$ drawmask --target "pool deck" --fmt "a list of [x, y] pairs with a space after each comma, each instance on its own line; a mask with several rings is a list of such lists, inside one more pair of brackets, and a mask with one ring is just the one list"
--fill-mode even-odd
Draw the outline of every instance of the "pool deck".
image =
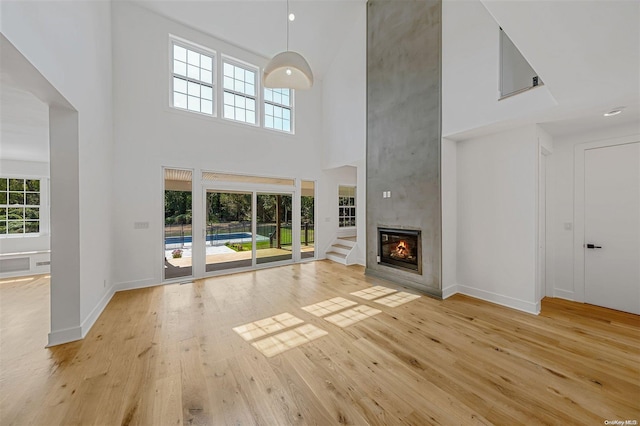
[[[251, 259], [252, 251], [247, 251], [207, 255], [206, 258], [206, 264], [211, 265], [211, 264], [222, 263], [241, 260], [247, 260]], [[272, 248], [267, 249], [262, 249], [257, 251], [257, 258], [263, 258], [280, 256], [290, 254], [291, 250]], [[174, 258], [167, 257], [168, 264], [178, 267], [188, 267], [192, 265], [192, 257]], [[314, 246], [312, 245], [300, 247], [302, 252], [310, 252], [314, 251]]]

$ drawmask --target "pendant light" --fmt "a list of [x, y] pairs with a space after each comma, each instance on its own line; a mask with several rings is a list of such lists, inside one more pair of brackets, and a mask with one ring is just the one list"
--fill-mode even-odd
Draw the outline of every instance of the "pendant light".
[[313, 73], [308, 63], [304, 57], [298, 53], [289, 50], [289, 21], [293, 20], [295, 16], [289, 12], [289, 1], [287, 0], [287, 38], [286, 51], [277, 54], [268, 62], [264, 69], [263, 78], [263, 87], [269, 88], [310, 89], [313, 84]]

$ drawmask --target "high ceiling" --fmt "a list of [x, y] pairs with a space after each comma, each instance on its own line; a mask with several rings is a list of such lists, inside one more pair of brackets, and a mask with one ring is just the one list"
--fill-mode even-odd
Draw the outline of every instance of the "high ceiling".
[[[133, 0], [138, 4], [161, 15], [268, 58], [286, 49], [287, 7], [287, 0], [227, 0], [201, 1], [183, 0], [179, 1]], [[289, 11], [295, 14], [295, 20], [290, 23], [289, 49], [300, 52], [308, 61], [316, 77], [321, 79], [333, 60], [336, 50], [340, 46], [345, 35], [352, 30], [354, 22], [365, 17], [365, 0], [289, 0]]]
[[0, 139], [2, 143], [0, 147], [0, 159], [42, 162], [49, 162], [49, 107], [32, 93], [0, 82]]
[[[558, 102], [558, 107], [526, 119], [541, 124], [554, 136], [601, 129], [611, 126], [639, 123], [640, 116], [640, 2], [611, 0], [577, 1], [481, 0], [488, 11], [505, 30], [529, 62], [540, 75], [552, 95]], [[219, 1], [167, 0], [134, 0], [138, 5], [267, 58], [286, 48], [286, 0], [235, 0]], [[7, 64], [27, 63], [0, 35], [2, 55], [0, 63], [0, 119], [2, 141], [1, 158], [22, 158], [34, 161], [48, 161], [48, 145], [37, 141], [49, 140], [46, 103], [56, 99], [38, 78], [37, 71], [26, 72], [25, 65], [8, 71]], [[321, 79], [334, 60], [336, 51], [357, 20], [365, 18], [365, 0], [289, 0], [290, 11], [296, 13], [296, 20], [290, 24], [290, 49], [298, 51], [307, 58], [317, 78]], [[620, 106], [626, 107], [623, 114], [604, 120], [602, 113]], [[492, 131], [488, 128], [476, 131]]]
[[[555, 137], [572, 133], [594, 131], [609, 127], [636, 123], [640, 127], [640, 2], [624, 0], [569, 1], [492, 0], [481, 0], [488, 11], [509, 36], [540, 76], [557, 102], [558, 107], [531, 118], [540, 124]], [[624, 106], [624, 113], [614, 117], [604, 118], [603, 113]]]

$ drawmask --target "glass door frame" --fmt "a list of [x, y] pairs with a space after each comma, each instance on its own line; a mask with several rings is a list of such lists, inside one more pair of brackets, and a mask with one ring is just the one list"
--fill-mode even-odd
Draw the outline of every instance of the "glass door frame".
[[[250, 270], [254, 267], [255, 247], [255, 242], [253, 222], [254, 220], [254, 208], [255, 208], [252, 191], [236, 189], [220, 189], [217, 185], [215, 189], [211, 189], [208, 185], [203, 185], [202, 212], [203, 210], [202, 221], [202, 240], [200, 244], [202, 245], [202, 253], [199, 257], [203, 262], [203, 268], [202, 270], [203, 276], [208, 276], [232, 272]], [[251, 264], [250, 266], [231, 268], [226, 268], [216, 271], [207, 271], [206, 246], [207, 242], [208, 193], [242, 194], [251, 196], [251, 224], [250, 229], [252, 236], [251, 241], [252, 241]]]
[[[207, 277], [267, 268], [300, 262], [300, 224], [301, 220], [300, 205], [300, 180], [295, 178], [293, 186], [287, 185], [273, 185], [253, 183], [213, 181], [202, 181], [202, 205], [200, 206], [201, 214], [196, 227], [201, 229], [202, 238], [200, 240], [200, 244], [206, 243], [206, 207], [207, 192], [232, 192], [251, 193], [252, 199], [251, 227], [252, 239], [252, 257], [251, 266], [206, 272], [206, 249], [201, 251], [199, 262], [203, 265], [202, 276]], [[257, 259], [256, 241], [257, 229], [257, 194], [288, 195], [292, 196], [292, 223], [297, 225], [292, 227], [292, 259], [277, 261], [258, 264]]]
[[314, 224], [314, 255], [311, 257], [302, 257], [302, 247], [301, 234], [299, 239], [298, 262], [309, 262], [318, 260], [318, 248], [316, 244], [316, 233], [318, 221], [318, 205], [317, 201], [318, 199], [317, 194], [318, 182], [314, 179], [298, 179], [296, 182], [296, 186], [299, 190], [298, 204], [299, 226], [299, 231], [302, 235], [302, 197], [303, 195], [302, 182], [312, 182], [314, 187], [313, 192], [314, 206], [313, 210]]
[[[196, 278], [198, 269], [197, 258], [194, 251], [197, 240], [197, 236], [194, 230], [198, 228], [194, 227], [197, 224], [195, 214], [197, 207], [197, 199], [195, 196], [195, 182], [194, 177], [196, 174], [196, 170], [192, 168], [183, 167], [161, 166], [162, 180], [162, 199], [161, 234], [161, 244], [163, 255], [163, 261], [160, 269], [161, 273], [160, 279], [161, 284], [167, 284], [191, 281]], [[187, 171], [191, 173], [191, 194], [192, 200], [191, 205], [192, 215], [191, 232], [192, 236], [191, 245], [192, 254], [191, 261], [191, 274], [176, 277], [166, 278], [165, 268], [166, 256], [166, 239], [165, 212], [166, 174], [167, 170]]]

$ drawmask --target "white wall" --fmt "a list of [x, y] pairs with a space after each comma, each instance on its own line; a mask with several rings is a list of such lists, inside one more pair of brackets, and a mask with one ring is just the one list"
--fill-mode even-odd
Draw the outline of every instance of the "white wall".
[[[110, 1], [92, 2], [4, 2], [0, 4], [2, 34], [14, 45], [78, 112], [76, 135], [77, 139], [76, 156], [66, 157], [55, 155], [53, 142], [51, 155], [52, 233], [58, 232], [59, 249], [72, 259], [61, 258], [58, 266], [68, 262], [69, 268], [61, 268], [58, 275], [52, 268], [52, 330], [49, 340], [51, 344], [76, 339], [84, 336], [110, 297], [111, 269], [111, 245], [112, 103], [111, 32], [111, 16]], [[77, 211], [67, 217], [55, 216], [53, 206], [59, 188], [60, 199], [79, 200], [76, 208], [73, 203], [68, 207]], [[55, 173], [66, 169], [78, 175], [73, 179], [77, 184], [77, 192], [73, 186], [56, 188]], [[73, 121], [54, 114], [54, 118], [62, 121], [57, 129], [66, 132]], [[71, 229], [77, 237], [60, 234], [63, 229]], [[74, 253], [82, 253], [76, 262]], [[52, 235], [52, 247], [55, 242]]]
[[[317, 80], [312, 90], [295, 92], [295, 136], [178, 110], [169, 106], [170, 84], [169, 33], [260, 67], [266, 65], [267, 59], [167, 19], [130, 3], [113, 2], [113, 29], [115, 96], [115, 171], [113, 187], [117, 195], [114, 199], [114, 275], [119, 289], [158, 284], [162, 281], [163, 183], [161, 166], [195, 169], [194, 205], [200, 209], [202, 196], [198, 177], [201, 170], [279, 177], [288, 177], [318, 181], [318, 207], [327, 203], [323, 196], [326, 192], [321, 169], [321, 150], [322, 82]], [[316, 225], [316, 244], [320, 247], [327, 242], [324, 222], [320, 219]], [[134, 229], [134, 222], [149, 222], [149, 229]]]
[[537, 160], [538, 146], [536, 126], [530, 125], [521, 128], [458, 143], [457, 150], [457, 281], [459, 292], [536, 314], [539, 308], [535, 299], [536, 252], [537, 233]]
[[[324, 201], [318, 204], [318, 216], [317, 223], [323, 225], [324, 232], [327, 239], [317, 245], [319, 258], [324, 258], [326, 252], [329, 247], [338, 236], [343, 236], [346, 234], [352, 235], [358, 231], [351, 228], [345, 229], [338, 228], [338, 216], [339, 212], [338, 203], [338, 187], [341, 185], [352, 186], [356, 186], [356, 202], [360, 203], [360, 192], [364, 190], [358, 186], [358, 178], [357, 174], [359, 169], [353, 166], [345, 166], [332, 169], [325, 170], [323, 174], [323, 186], [322, 190], [319, 194]], [[360, 213], [364, 213], [364, 203], [361, 208], [359, 204], [356, 207], [356, 221], [361, 220]]]
[[366, 3], [362, 2], [360, 17], [354, 22], [350, 32], [346, 34], [329, 69], [324, 77], [323, 84], [323, 104], [324, 164], [325, 168], [331, 168], [354, 164], [365, 159], [366, 138]]
[[[444, 137], [501, 122], [524, 119], [532, 113], [552, 107], [557, 104], [545, 85], [521, 94], [499, 101], [499, 26], [479, 0], [466, 0], [464, 1], [444, 1], [442, 7], [443, 32], [442, 37], [443, 48], [442, 53], [442, 133]], [[535, 63], [530, 64], [535, 68]]]
[[[337, 184], [344, 184], [355, 185], [357, 189], [356, 198], [357, 209], [356, 214], [356, 226], [357, 244], [352, 254], [358, 264], [365, 265], [366, 243], [366, 130], [366, 3], [362, 3], [358, 19], [354, 21], [350, 32], [345, 35], [333, 61], [323, 80], [323, 123], [324, 167], [328, 169], [329, 183], [327, 213], [331, 218], [333, 225], [331, 233], [335, 238], [340, 232], [337, 228], [337, 208], [331, 200], [337, 200]], [[336, 184], [335, 178], [341, 180]], [[355, 168], [342, 167], [347, 165]]]
[[456, 292], [457, 288], [457, 180], [457, 142], [444, 138], [442, 139], [441, 162], [441, 186], [442, 208], [442, 285], [443, 299]]
[[366, 245], [367, 240], [366, 235], [366, 188], [367, 184], [366, 179], [366, 172], [365, 157], [360, 161], [355, 163], [356, 170], [356, 185], [357, 189], [356, 198], [356, 205], [360, 206], [356, 211], [357, 242], [355, 255], [356, 263], [366, 267]]
[[552, 292], [551, 296], [572, 300], [576, 300], [574, 293], [574, 244], [575, 156], [575, 148], [580, 144], [630, 136], [640, 140], [640, 127], [636, 124], [614, 127], [597, 132], [579, 133], [554, 137], [554, 148], [547, 164], [547, 194], [549, 217], [547, 224], [548, 233], [547, 280]]

